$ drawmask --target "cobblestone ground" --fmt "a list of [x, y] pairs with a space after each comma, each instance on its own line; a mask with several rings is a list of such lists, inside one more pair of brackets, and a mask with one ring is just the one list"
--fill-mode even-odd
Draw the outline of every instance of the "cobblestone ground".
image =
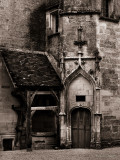
[[31, 152], [27, 152], [26, 150], [16, 151], [0, 151], [0, 160], [120, 160], [120, 148], [110, 148], [108, 149], [99, 150], [95, 150], [89, 149], [91, 150], [85, 149], [78, 149], [60, 150], [35, 150]]

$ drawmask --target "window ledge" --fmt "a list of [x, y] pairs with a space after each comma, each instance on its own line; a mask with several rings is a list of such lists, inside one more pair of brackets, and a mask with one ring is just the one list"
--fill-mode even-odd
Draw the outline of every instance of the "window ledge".
[[102, 16], [98, 19], [103, 20], [110, 22], [117, 23], [119, 22], [119, 19], [117, 19], [106, 17]]
[[60, 34], [60, 32], [55, 32], [57, 33], [53, 33], [47, 36], [49, 37], [47, 38], [51, 38], [55, 36], [59, 36]]

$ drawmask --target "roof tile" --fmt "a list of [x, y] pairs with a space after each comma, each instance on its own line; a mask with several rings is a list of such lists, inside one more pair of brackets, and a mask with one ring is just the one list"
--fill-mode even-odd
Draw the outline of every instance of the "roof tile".
[[1, 51], [5, 62], [13, 81], [17, 86], [18, 87], [24, 86], [31, 87], [35, 86], [56, 87], [60, 87], [61, 85], [61, 81], [59, 77], [52, 66], [48, 59], [46, 55], [33, 53], [27, 53], [15, 51], [14, 51], [5, 50]]

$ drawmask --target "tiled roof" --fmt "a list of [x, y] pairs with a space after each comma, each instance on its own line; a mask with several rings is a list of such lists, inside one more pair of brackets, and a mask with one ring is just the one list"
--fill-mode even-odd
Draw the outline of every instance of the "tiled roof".
[[28, 53], [20, 51], [2, 50], [4, 51], [1, 51], [6, 65], [11, 76], [13, 81], [17, 87], [59, 87], [61, 86], [61, 82], [60, 79], [45, 54]]

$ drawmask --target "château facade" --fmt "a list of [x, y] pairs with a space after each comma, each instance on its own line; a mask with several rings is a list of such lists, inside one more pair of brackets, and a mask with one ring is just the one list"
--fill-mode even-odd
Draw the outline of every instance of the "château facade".
[[16, 0], [1, 0], [0, 5], [0, 15], [1, 19], [0, 32], [0, 101], [0, 150], [6, 150], [25, 149], [30, 150], [34, 149], [63, 148], [99, 148], [120, 145], [120, 42], [119, 44], [120, 36], [120, 4], [119, 0], [28, 0], [19, 2]]

